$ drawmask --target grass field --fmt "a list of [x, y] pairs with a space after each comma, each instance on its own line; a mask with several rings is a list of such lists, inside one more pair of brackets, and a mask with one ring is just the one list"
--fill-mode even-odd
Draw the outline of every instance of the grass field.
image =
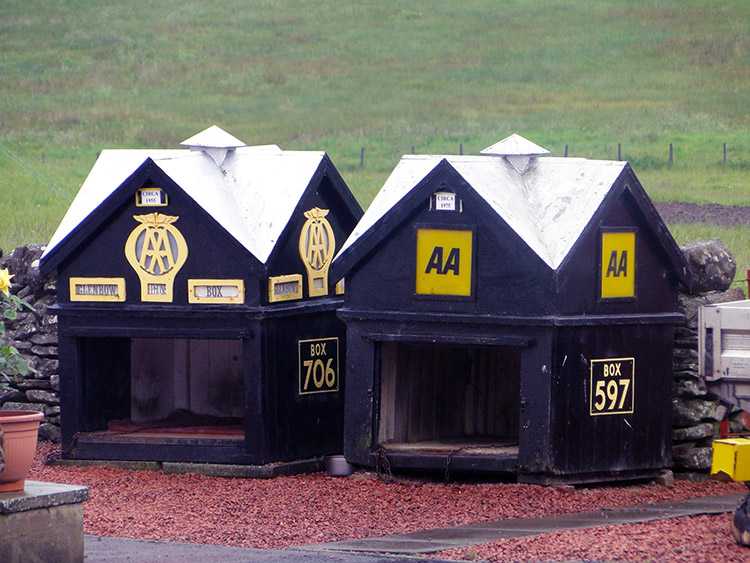
[[[515, 131], [561, 156], [567, 144], [570, 156], [613, 159], [629, 160], [652, 199], [750, 205], [750, 6], [746, 2], [695, 0], [552, 1], [418, 0], [343, 1], [273, 0], [206, 2], [191, 0], [144, 2], [5, 0], [0, 7], [0, 247], [8, 249], [23, 243], [47, 241], [102, 148], [171, 147], [214, 122], [249, 144], [275, 143], [286, 149], [326, 150], [365, 208], [404, 152], [474, 153]], [[750, 236], [744, 235], [733, 244], [750, 246]], [[669, 166], [669, 144], [673, 144], [674, 164]]]

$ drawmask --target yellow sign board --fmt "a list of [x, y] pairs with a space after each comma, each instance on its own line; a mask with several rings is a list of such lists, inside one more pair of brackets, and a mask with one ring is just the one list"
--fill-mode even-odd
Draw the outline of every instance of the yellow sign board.
[[332, 227], [325, 217], [330, 211], [315, 207], [303, 213], [307, 220], [302, 228], [299, 241], [299, 254], [308, 273], [308, 291], [310, 297], [328, 295], [328, 271], [335, 252], [335, 235]]
[[124, 302], [126, 298], [125, 283], [125, 278], [106, 278], [100, 277], [92, 278], [72, 277], [69, 279], [70, 291], [70, 301], [77, 301], [116, 302]]
[[417, 234], [416, 289], [416, 294], [423, 295], [446, 295], [471, 296], [473, 258], [473, 231], [429, 229], [418, 229]]
[[269, 302], [276, 302], [300, 299], [302, 298], [302, 274], [291, 274], [279, 276], [270, 277], [268, 282], [269, 296]]
[[590, 403], [590, 416], [603, 415], [630, 414], [634, 412], [634, 392], [635, 358], [594, 359], [590, 360], [590, 373], [591, 379], [589, 403]]
[[606, 232], [602, 234], [601, 275], [601, 299], [635, 297], [635, 232]]
[[299, 373], [299, 394], [303, 395], [316, 393], [335, 392], [339, 391], [339, 337], [327, 337], [318, 339], [302, 340], [298, 341]]
[[173, 283], [176, 275], [187, 259], [188, 249], [185, 239], [178, 229], [172, 224], [180, 218], [155, 212], [151, 214], [132, 216], [139, 223], [130, 234], [125, 244], [125, 255], [129, 263], [139, 277], [141, 284], [141, 302], [172, 302]]
[[240, 279], [188, 279], [188, 303], [216, 304], [244, 304], [244, 281]]

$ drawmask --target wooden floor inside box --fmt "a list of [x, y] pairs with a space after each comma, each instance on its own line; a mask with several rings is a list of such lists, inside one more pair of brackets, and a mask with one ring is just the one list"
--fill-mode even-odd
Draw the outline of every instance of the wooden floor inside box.
[[197, 427], [185, 426], [181, 427], [142, 429], [133, 431], [122, 431], [102, 430], [78, 433], [70, 447], [63, 451], [63, 458], [72, 459], [170, 462], [223, 463], [242, 464], [255, 463], [254, 457], [246, 452], [244, 426], [231, 426]]
[[517, 441], [500, 439], [489, 437], [485, 438], [465, 437], [452, 439], [428, 440], [413, 442], [392, 442], [381, 444], [379, 449], [373, 453], [375, 464], [381, 463], [383, 455], [393, 468], [435, 470], [476, 471], [498, 473], [516, 472], [518, 464], [519, 446]]
[[135, 421], [129, 419], [113, 420], [109, 422], [106, 430], [102, 430], [83, 433], [79, 436], [79, 442], [136, 443], [158, 442], [163, 443], [189, 442], [202, 445], [219, 442], [240, 442], [244, 440], [245, 434], [244, 424], [241, 419], [234, 417], [219, 417], [199, 415], [182, 410], [170, 417], [155, 420]]

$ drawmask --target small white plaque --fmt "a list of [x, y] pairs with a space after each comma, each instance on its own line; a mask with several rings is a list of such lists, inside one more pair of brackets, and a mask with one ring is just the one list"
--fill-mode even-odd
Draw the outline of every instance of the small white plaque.
[[141, 195], [142, 195], [141, 200], [143, 204], [148, 205], [161, 204], [161, 194], [160, 190], [144, 190]]
[[237, 298], [239, 295], [239, 287], [235, 285], [195, 285], [194, 292], [195, 296], [200, 299], [211, 298], [219, 298], [228, 299]]
[[136, 206], [140, 207], [147, 206], [167, 206], [167, 195], [161, 188], [155, 187], [150, 187], [148, 188], [142, 188], [136, 191]]
[[435, 194], [435, 210], [440, 211], [456, 211], [456, 194], [451, 193], [447, 192], [439, 192]]

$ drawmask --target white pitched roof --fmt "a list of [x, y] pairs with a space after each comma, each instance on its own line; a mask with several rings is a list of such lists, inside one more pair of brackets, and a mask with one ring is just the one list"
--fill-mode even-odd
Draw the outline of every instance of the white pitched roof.
[[282, 151], [278, 146], [239, 146], [228, 152], [220, 167], [206, 151], [185, 149], [154, 150], [103, 150], [49, 243], [44, 253], [45, 257], [97, 208], [134, 172], [149, 158], [262, 263], [266, 262], [300, 199], [326, 153], [316, 151]]
[[554, 270], [560, 265], [580, 236], [625, 166], [624, 162], [549, 157], [537, 158], [525, 174], [521, 174], [501, 156], [473, 156], [405, 155], [401, 160], [340, 250], [339, 255], [370, 229], [432, 170], [445, 159], [544, 262]]

